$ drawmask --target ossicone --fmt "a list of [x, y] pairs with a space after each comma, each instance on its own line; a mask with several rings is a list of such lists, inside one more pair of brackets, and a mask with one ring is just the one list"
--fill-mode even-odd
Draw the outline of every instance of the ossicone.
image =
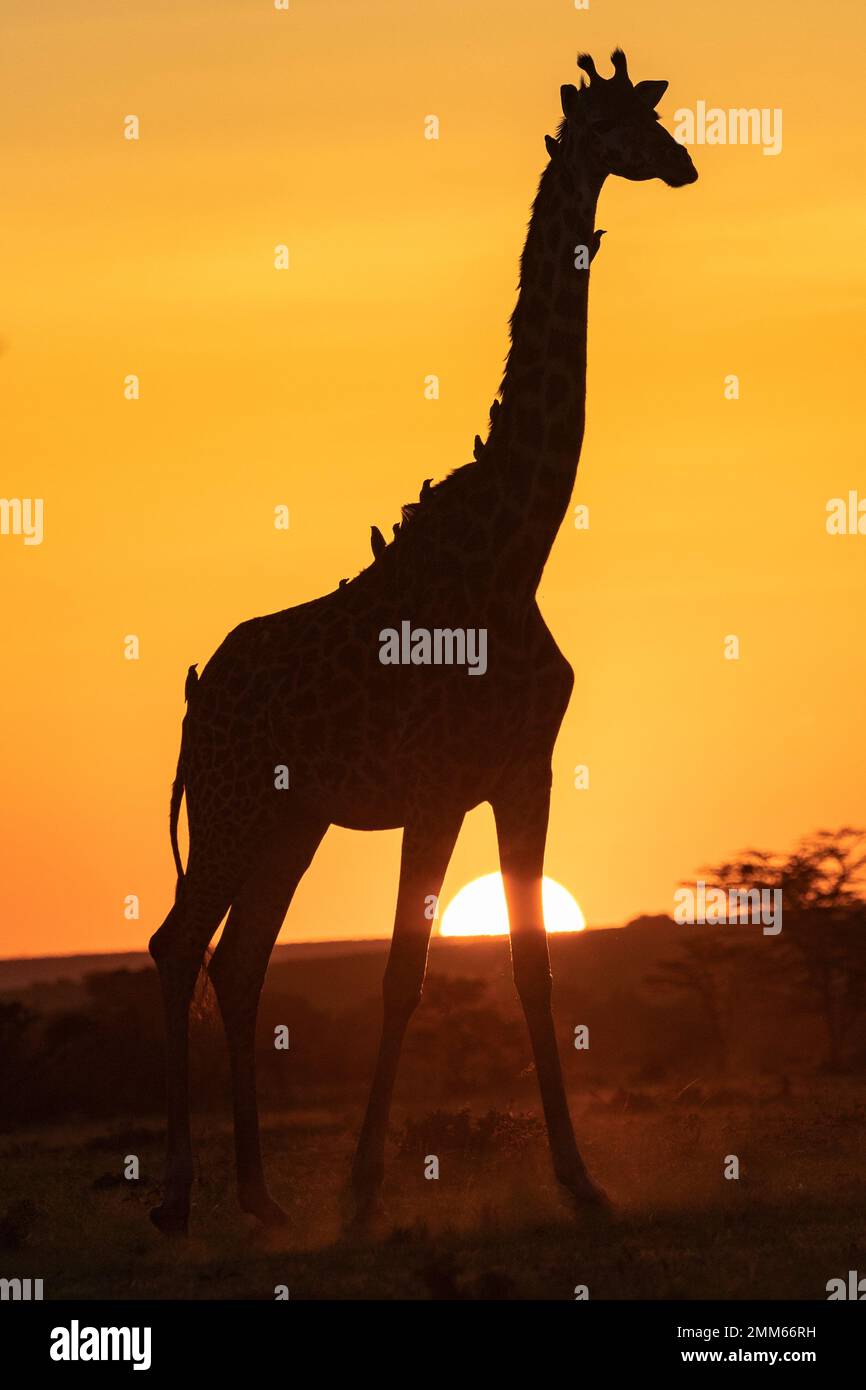
[[628, 80], [628, 72], [626, 55], [622, 49], [618, 47], [611, 54], [611, 59], [614, 69], [615, 77]]

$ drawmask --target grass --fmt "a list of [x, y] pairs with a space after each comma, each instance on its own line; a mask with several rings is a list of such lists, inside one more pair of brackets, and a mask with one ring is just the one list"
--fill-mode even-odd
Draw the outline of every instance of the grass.
[[[345, 1187], [358, 1116], [329, 1111], [266, 1115], [263, 1147], [273, 1192], [291, 1216], [287, 1229], [265, 1233], [235, 1208], [231, 1129], [220, 1120], [199, 1121], [196, 1138], [198, 1171], [190, 1240], [166, 1243], [150, 1226], [146, 1213], [160, 1195], [162, 1131], [152, 1120], [43, 1129], [0, 1141], [4, 1196], [0, 1206], [0, 1276], [43, 1278], [46, 1298], [273, 1299], [276, 1285], [287, 1285], [292, 1299], [573, 1299], [575, 1285], [586, 1284], [592, 1299], [824, 1299], [827, 1279], [865, 1268], [866, 1106], [861, 1083], [814, 1078], [783, 1096], [771, 1084], [737, 1090], [656, 1088], [572, 1098], [575, 1123], [589, 1167], [616, 1202], [615, 1220], [570, 1214], [552, 1178], [539, 1117], [488, 1106], [469, 1111], [397, 1114], [385, 1188], [386, 1222], [375, 1239], [344, 1237]], [[440, 1158], [440, 1180], [424, 1179], [424, 1157], [433, 1152]], [[140, 1159], [139, 1181], [122, 1177], [128, 1153]], [[728, 1154], [740, 1159], [739, 1181], [722, 1176]]]

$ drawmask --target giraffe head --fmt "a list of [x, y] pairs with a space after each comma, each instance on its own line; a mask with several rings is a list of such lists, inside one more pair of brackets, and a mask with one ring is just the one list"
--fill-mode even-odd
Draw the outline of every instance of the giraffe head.
[[609, 79], [601, 79], [589, 54], [580, 54], [576, 62], [589, 79], [579, 90], [573, 85], [563, 85], [561, 92], [566, 131], [581, 134], [580, 143], [600, 170], [632, 180], [660, 179], [669, 186], [678, 187], [694, 182], [698, 176], [687, 150], [660, 124], [655, 108], [668, 86], [666, 81], [641, 81], [635, 84], [628, 75], [626, 55], [617, 48], [611, 56], [615, 74]]

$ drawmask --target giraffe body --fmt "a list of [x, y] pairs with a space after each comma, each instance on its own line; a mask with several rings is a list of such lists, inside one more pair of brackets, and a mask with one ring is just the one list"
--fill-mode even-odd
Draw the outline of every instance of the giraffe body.
[[[614, 77], [603, 81], [585, 55], [577, 60], [592, 83], [562, 88], [564, 120], [556, 138], [545, 138], [550, 158], [539, 187], [521, 264], [520, 294], [511, 325], [511, 350], [485, 442], [476, 436], [473, 461], [434, 486], [425, 479], [418, 502], [404, 507], [390, 543], [372, 526], [373, 565], [320, 599], [241, 624], [229, 635], [195, 682], [191, 673], [171, 815], [172, 841], [179, 872], [175, 905], [150, 943], [163, 985], [167, 1031], [168, 1148], [165, 1198], [152, 1219], [165, 1233], [186, 1230], [192, 1174], [188, 1084], [188, 1011], [207, 942], [230, 913], [209, 968], [227, 1031], [232, 1072], [240, 1206], [269, 1224], [284, 1216], [268, 1192], [261, 1163], [255, 1091], [255, 1019], [268, 958], [295, 889], [330, 824], [363, 830], [404, 828], [393, 941], [385, 974], [383, 1028], [375, 1074], [352, 1174], [359, 1221], [376, 1210], [390, 1103], [403, 1036], [421, 993], [431, 926], [430, 901], [437, 898], [465, 813], [486, 800], [494, 811], [509, 916], [514, 977], [527, 1019], [556, 1176], [578, 1206], [607, 1204], [587, 1172], [574, 1141], [550, 1007], [551, 983], [541, 893], [553, 749], [575, 678], [537, 608], [536, 589], [569, 502], [583, 437], [589, 264], [600, 246], [594, 211], [602, 184], [609, 172], [634, 180], [657, 177], [676, 187], [697, 178], [687, 152], [659, 125], [653, 109], [666, 83], [632, 83], [620, 51], [614, 53]], [[383, 664], [381, 635], [408, 622], [415, 631], [483, 632], [487, 641], [484, 673], [461, 664]], [[177, 815], [186, 791], [190, 850], [184, 873], [177, 847]]]
[[[248, 622], [231, 633], [201, 674], [184, 726], [183, 758], [192, 858], [220, 822], [233, 839], [247, 807], [250, 827], [256, 838], [267, 825], [291, 823], [299, 808], [319, 811], [330, 823], [360, 831], [404, 827], [419, 802], [442, 796], [465, 812], [492, 796], [499, 779], [525, 748], [553, 747], [573, 681], [571, 668], [549, 633], [534, 600], [467, 609], [461, 624], [456, 601], [446, 592], [437, 600], [383, 598], [368, 574], [315, 602]], [[383, 665], [379, 660], [381, 631], [399, 627], [410, 612], [414, 627], [485, 628], [489, 660], [508, 680], [470, 677], [464, 665]], [[338, 652], [343, 663], [348, 649], [353, 659], [345, 680], [331, 675]], [[288, 767], [290, 787], [274, 788], [274, 769]], [[228, 746], [223, 732], [228, 726], [233, 732]]]

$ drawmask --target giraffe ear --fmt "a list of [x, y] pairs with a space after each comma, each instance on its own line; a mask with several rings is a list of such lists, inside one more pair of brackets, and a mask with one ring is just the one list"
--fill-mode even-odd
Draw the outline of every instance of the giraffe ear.
[[578, 89], [572, 84], [563, 84], [560, 89], [561, 101], [563, 113], [567, 118], [577, 115]]
[[667, 81], [659, 80], [646, 80], [635, 84], [634, 91], [636, 95], [652, 109], [656, 107], [663, 96], [669, 85]]

